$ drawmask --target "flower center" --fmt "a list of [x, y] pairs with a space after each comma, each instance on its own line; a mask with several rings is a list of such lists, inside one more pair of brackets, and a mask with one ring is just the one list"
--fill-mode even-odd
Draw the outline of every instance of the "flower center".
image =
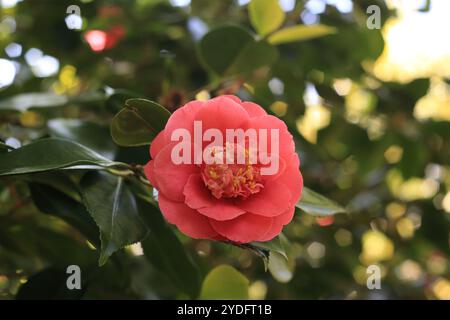
[[[223, 161], [213, 161], [212, 164], [204, 164], [202, 167], [202, 177], [205, 184], [211, 192], [214, 197], [218, 199], [223, 198], [237, 198], [239, 197], [244, 199], [253, 194], [257, 193], [264, 187], [260, 172], [260, 168], [256, 165], [250, 164], [248, 149], [232, 144], [227, 143], [225, 148], [215, 147], [209, 150], [211, 155], [216, 160], [220, 159]], [[236, 161], [241, 154], [243, 157], [242, 162]], [[234, 159], [229, 159], [234, 157]]]
[[249, 164], [212, 164], [210, 165], [205, 165], [202, 174], [205, 184], [211, 192], [214, 197], [218, 199], [223, 198], [235, 198], [240, 197], [244, 199], [251, 195], [259, 192], [263, 187], [261, 176], [258, 168]]

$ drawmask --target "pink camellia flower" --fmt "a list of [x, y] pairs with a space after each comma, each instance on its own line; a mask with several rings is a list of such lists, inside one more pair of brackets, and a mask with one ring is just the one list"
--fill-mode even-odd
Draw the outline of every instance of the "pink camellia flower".
[[[207, 101], [192, 101], [175, 111], [169, 119], [165, 127], [153, 141], [150, 150], [151, 160], [145, 167], [146, 176], [158, 192], [159, 207], [168, 222], [177, 226], [180, 231], [193, 238], [209, 239], [245, 243], [270, 240], [279, 234], [284, 226], [292, 220], [296, 203], [300, 198], [303, 186], [303, 182], [299, 167], [299, 158], [295, 151], [293, 139], [284, 122], [273, 116], [269, 115], [257, 104], [250, 102], [243, 102], [235, 96], [221, 96]], [[216, 139], [221, 132], [225, 138], [229, 132], [240, 132], [247, 133], [242, 140]], [[252, 132], [256, 134], [258, 144], [251, 144]], [[192, 162], [186, 161], [180, 162], [180, 157], [185, 160], [192, 158]], [[230, 155], [235, 161], [229, 161]], [[270, 133], [276, 133], [273, 138]], [[209, 162], [205, 157], [210, 156]]]

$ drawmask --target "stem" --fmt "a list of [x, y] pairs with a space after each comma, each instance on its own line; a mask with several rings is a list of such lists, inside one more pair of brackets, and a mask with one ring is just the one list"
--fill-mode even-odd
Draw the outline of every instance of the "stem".
[[118, 176], [125, 177], [134, 176], [135, 174], [135, 172], [134, 171], [129, 169], [125, 170], [118, 170], [111, 168], [107, 168], [107, 171], [113, 174]]

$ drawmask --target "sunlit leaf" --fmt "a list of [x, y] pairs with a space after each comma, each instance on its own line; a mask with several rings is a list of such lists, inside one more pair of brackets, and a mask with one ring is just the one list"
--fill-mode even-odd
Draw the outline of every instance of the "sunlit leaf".
[[333, 215], [338, 213], [342, 213], [346, 211], [344, 208], [335, 202], [309, 189], [304, 186], [302, 193], [301, 199], [297, 202], [296, 207], [308, 213], [313, 215], [324, 216]]
[[252, 26], [257, 30], [258, 34], [262, 36], [266, 35], [279, 28], [283, 22], [285, 18], [285, 14], [280, 5], [278, 0], [252, 0], [248, 6], [249, 13]]
[[299, 25], [282, 29], [270, 35], [268, 39], [270, 43], [275, 45], [292, 42], [303, 41], [312, 39], [336, 33], [338, 29], [328, 26], [319, 24], [317, 25]]
[[242, 299], [248, 299], [248, 288], [249, 282], [247, 278], [234, 268], [228, 265], [220, 265], [212, 270], [205, 278], [202, 287], [200, 298], [203, 299], [212, 299], [216, 300], [229, 299], [237, 300]]

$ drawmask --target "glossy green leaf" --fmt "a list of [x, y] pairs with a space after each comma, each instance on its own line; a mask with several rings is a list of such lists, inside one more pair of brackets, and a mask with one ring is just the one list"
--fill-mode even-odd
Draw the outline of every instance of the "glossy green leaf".
[[278, 0], [252, 0], [248, 6], [249, 14], [251, 23], [260, 36], [264, 36], [276, 30], [281, 26], [285, 19], [285, 13], [281, 8]]
[[277, 49], [265, 42], [256, 42], [252, 35], [246, 30], [237, 26], [230, 25], [217, 28], [212, 30], [203, 37], [200, 42], [198, 51], [200, 59], [205, 66], [216, 74], [226, 76], [250, 72], [260, 67], [271, 64], [277, 57], [278, 53]]
[[51, 135], [58, 138], [62, 138], [77, 142], [95, 151], [101, 155], [109, 159], [113, 159], [117, 148], [111, 140], [108, 128], [92, 122], [83, 121], [78, 119], [53, 119], [48, 121], [47, 125]]
[[337, 33], [337, 28], [319, 24], [317, 25], [299, 25], [292, 27], [285, 28], [278, 31], [269, 36], [268, 40], [270, 43], [275, 45], [292, 42], [303, 41], [328, 35]]
[[136, 146], [149, 144], [164, 127], [170, 116], [170, 112], [160, 105], [153, 101], [142, 99], [131, 99], [127, 100], [123, 109], [117, 113], [112, 122], [111, 127], [111, 134], [114, 142], [121, 146]]
[[193, 298], [197, 298], [200, 288], [200, 277], [197, 267], [194, 263], [177, 237], [169, 226], [165, 221], [157, 206], [138, 198], [137, 199], [139, 211], [149, 229], [149, 234], [141, 243], [146, 257], [156, 268], [166, 275], [179, 290]]
[[248, 292], [249, 280], [232, 266], [226, 265], [220, 265], [209, 272], [203, 282], [200, 298], [202, 299], [219, 300], [232, 300], [248, 299]]
[[118, 164], [79, 144], [71, 141], [55, 138], [50, 138], [36, 141], [17, 149], [11, 151], [5, 154], [0, 157], [0, 176], [22, 174], [77, 167], [87, 165], [105, 167], [113, 166]]
[[327, 216], [345, 212], [346, 210], [341, 206], [335, 202], [313, 191], [308, 188], [304, 187], [302, 193], [301, 199], [297, 202], [296, 207], [306, 212], [313, 215], [323, 216]]
[[117, 177], [105, 172], [90, 171], [82, 179], [80, 183], [83, 201], [100, 230], [101, 249], [99, 265], [103, 265], [112, 254], [123, 247], [140, 241], [147, 235], [147, 228], [138, 213], [136, 202], [132, 193], [122, 177]]
[[74, 181], [77, 181], [68, 176], [70, 175], [64, 174], [68, 171], [54, 171], [46, 172], [35, 173], [31, 174], [22, 176], [24, 180], [28, 182], [41, 184], [52, 188], [58, 190], [58, 191], [67, 195], [73, 199], [77, 201], [82, 201], [79, 193], [78, 184]]

